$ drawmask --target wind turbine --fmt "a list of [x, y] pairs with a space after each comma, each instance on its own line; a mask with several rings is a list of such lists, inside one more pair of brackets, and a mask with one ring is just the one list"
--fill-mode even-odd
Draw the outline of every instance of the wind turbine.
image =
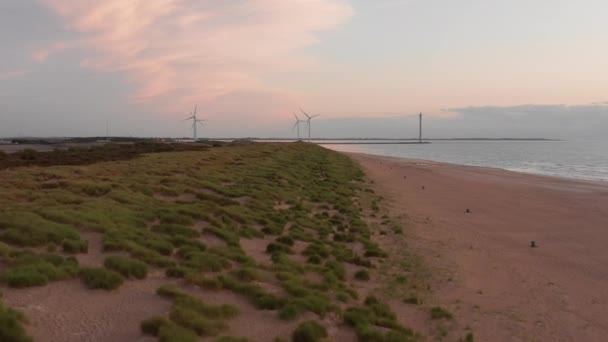
[[293, 113], [296, 120], [296, 121], [292, 129], [292, 130], [297, 128], [297, 139], [299, 142], [300, 138], [300, 124], [306, 122], [305, 120], [300, 120], [298, 116], [294, 113]]
[[195, 108], [193, 112], [192, 111], [191, 116], [181, 121], [184, 121], [193, 120], [193, 125], [192, 123], [193, 131], [193, 138], [196, 143], [197, 139], [197, 128], [198, 124], [201, 124], [207, 120], [201, 119], [197, 119], [197, 106], [195, 106]]
[[311, 140], [311, 119], [312, 119], [320, 115], [320, 114], [310, 116], [304, 111], [300, 108], [301, 112], [307, 117], [306, 123], [307, 121], [308, 131], [308, 141], [310, 144]]

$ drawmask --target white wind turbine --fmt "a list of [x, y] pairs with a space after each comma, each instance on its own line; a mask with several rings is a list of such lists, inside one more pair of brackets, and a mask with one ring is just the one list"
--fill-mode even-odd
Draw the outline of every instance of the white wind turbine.
[[300, 120], [298, 116], [294, 113], [294, 118], [295, 116], [296, 121], [292, 129], [297, 129], [297, 139], [298, 141], [301, 140], [300, 137], [300, 124], [307, 122], [304, 120]]
[[310, 116], [304, 111], [300, 108], [301, 112], [307, 117], [306, 123], [307, 121], [308, 131], [308, 142], [311, 142], [311, 119], [312, 119], [319, 116], [320, 114]]
[[192, 123], [193, 131], [193, 137], [194, 141], [197, 141], [197, 128], [198, 124], [202, 124], [201, 125], [207, 120], [201, 119], [197, 119], [197, 106], [195, 106], [195, 108], [193, 112], [189, 114], [191, 114], [191, 116], [183, 120], [184, 121], [193, 120], [193, 125]]

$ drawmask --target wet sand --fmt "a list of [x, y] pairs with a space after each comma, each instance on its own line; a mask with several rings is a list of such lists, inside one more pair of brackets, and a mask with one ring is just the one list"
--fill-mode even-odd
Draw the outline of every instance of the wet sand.
[[[433, 302], [448, 308], [454, 313], [459, 325], [472, 328], [476, 341], [605, 341], [608, 331], [608, 183], [572, 180], [519, 173], [501, 170], [351, 153], [351, 157], [360, 163], [375, 185], [376, 190], [385, 197], [392, 214], [401, 217], [405, 225], [411, 248], [422, 256], [432, 271]], [[531, 249], [531, 241], [535, 241], [538, 247]]]

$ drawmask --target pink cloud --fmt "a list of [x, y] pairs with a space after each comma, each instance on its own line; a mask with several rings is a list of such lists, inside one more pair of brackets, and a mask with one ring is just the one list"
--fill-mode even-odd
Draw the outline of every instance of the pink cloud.
[[58, 43], [54, 43], [49, 46], [35, 50], [31, 55], [34, 60], [40, 62], [47, 60], [47, 59], [50, 55], [55, 53], [66, 48], [67, 48], [67, 44], [64, 42], [56, 42]]
[[[82, 38], [74, 44], [88, 52], [81, 65], [103, 71], [123, 71], [136, 88], [132, 98], [137, 101], [162, 106], [166, 109], [182, 111], [197, 102], [204, 103], [224, 95], [244, 90], [269, 91], [261, 80], [265, 74], [305, 67], [314, 61], [300, 52], [302, 48], [318, 42], [317, 32], [339, 28], [353, 13], [349, 0], [242, 0], [226, 1], [202, 0], [45, 0], [53, 10], [65, 18], [68, 29], [82, 33]], [[43, 61], [52, 51], [41, 50], [33, 57]]]
[[15, 78], [24, 75], [28, 74], [30, 72], [27, 70], [10, 70], [12, 71], [0, 72], [0, 80], [5, 80]]

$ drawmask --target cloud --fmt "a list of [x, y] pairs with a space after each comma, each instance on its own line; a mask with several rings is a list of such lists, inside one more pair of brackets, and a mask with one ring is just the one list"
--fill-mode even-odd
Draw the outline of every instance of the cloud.
[[553, 104], [532, 104], [513, 106], [491, 106], [456, 108], [448, 110], [458, 114], [456, 118], [446, 120], [446, 125], [437, 124], [438, 132], [450, 132], [454, 136], [462, 136], [517, 137], [539, 137], [571, 139], [600, 138], [605, 137], [605, 127], [608, 127], [608, 105], [600, 103], [573, 105]]
[[47, 60], [49, 56], [67, 48], [69, 46], [64, 42], [56, 42], [46, 47], [37, 49], [31, 54], [31, 57], [36, 61], [41, 62]]
[[15, 78], [24, 75], [28, 74], [30, 72], [27, 70], [11, 70], [13, 71], [0, 72], [0, 80], [5, 80]]
[[[133, 100], [181, 111], [197, 102], [207, 102], [224, 95], [245, 90], [268, 90], [261, 79], [267, 74], [303, 67], [311, 63], [313, 59], [301, 53], [302, 48], [318, 42], [317, 31], [336, 29], [354, 13], [348, 0], [236, 0], [226, 1], [202, 0], [45, 0], [50, 7], [66, 20], [66, 29], [81, 33], [79, 40], [70, 44], [83, 49], [86, 56], [82, 61], [83, 66], [109, 72], [123, 72], [134, 86]], [[60, 48], [39, 50], [33, 57], [43, 61], [53, 52], [66, 46], [60, 44]]]

